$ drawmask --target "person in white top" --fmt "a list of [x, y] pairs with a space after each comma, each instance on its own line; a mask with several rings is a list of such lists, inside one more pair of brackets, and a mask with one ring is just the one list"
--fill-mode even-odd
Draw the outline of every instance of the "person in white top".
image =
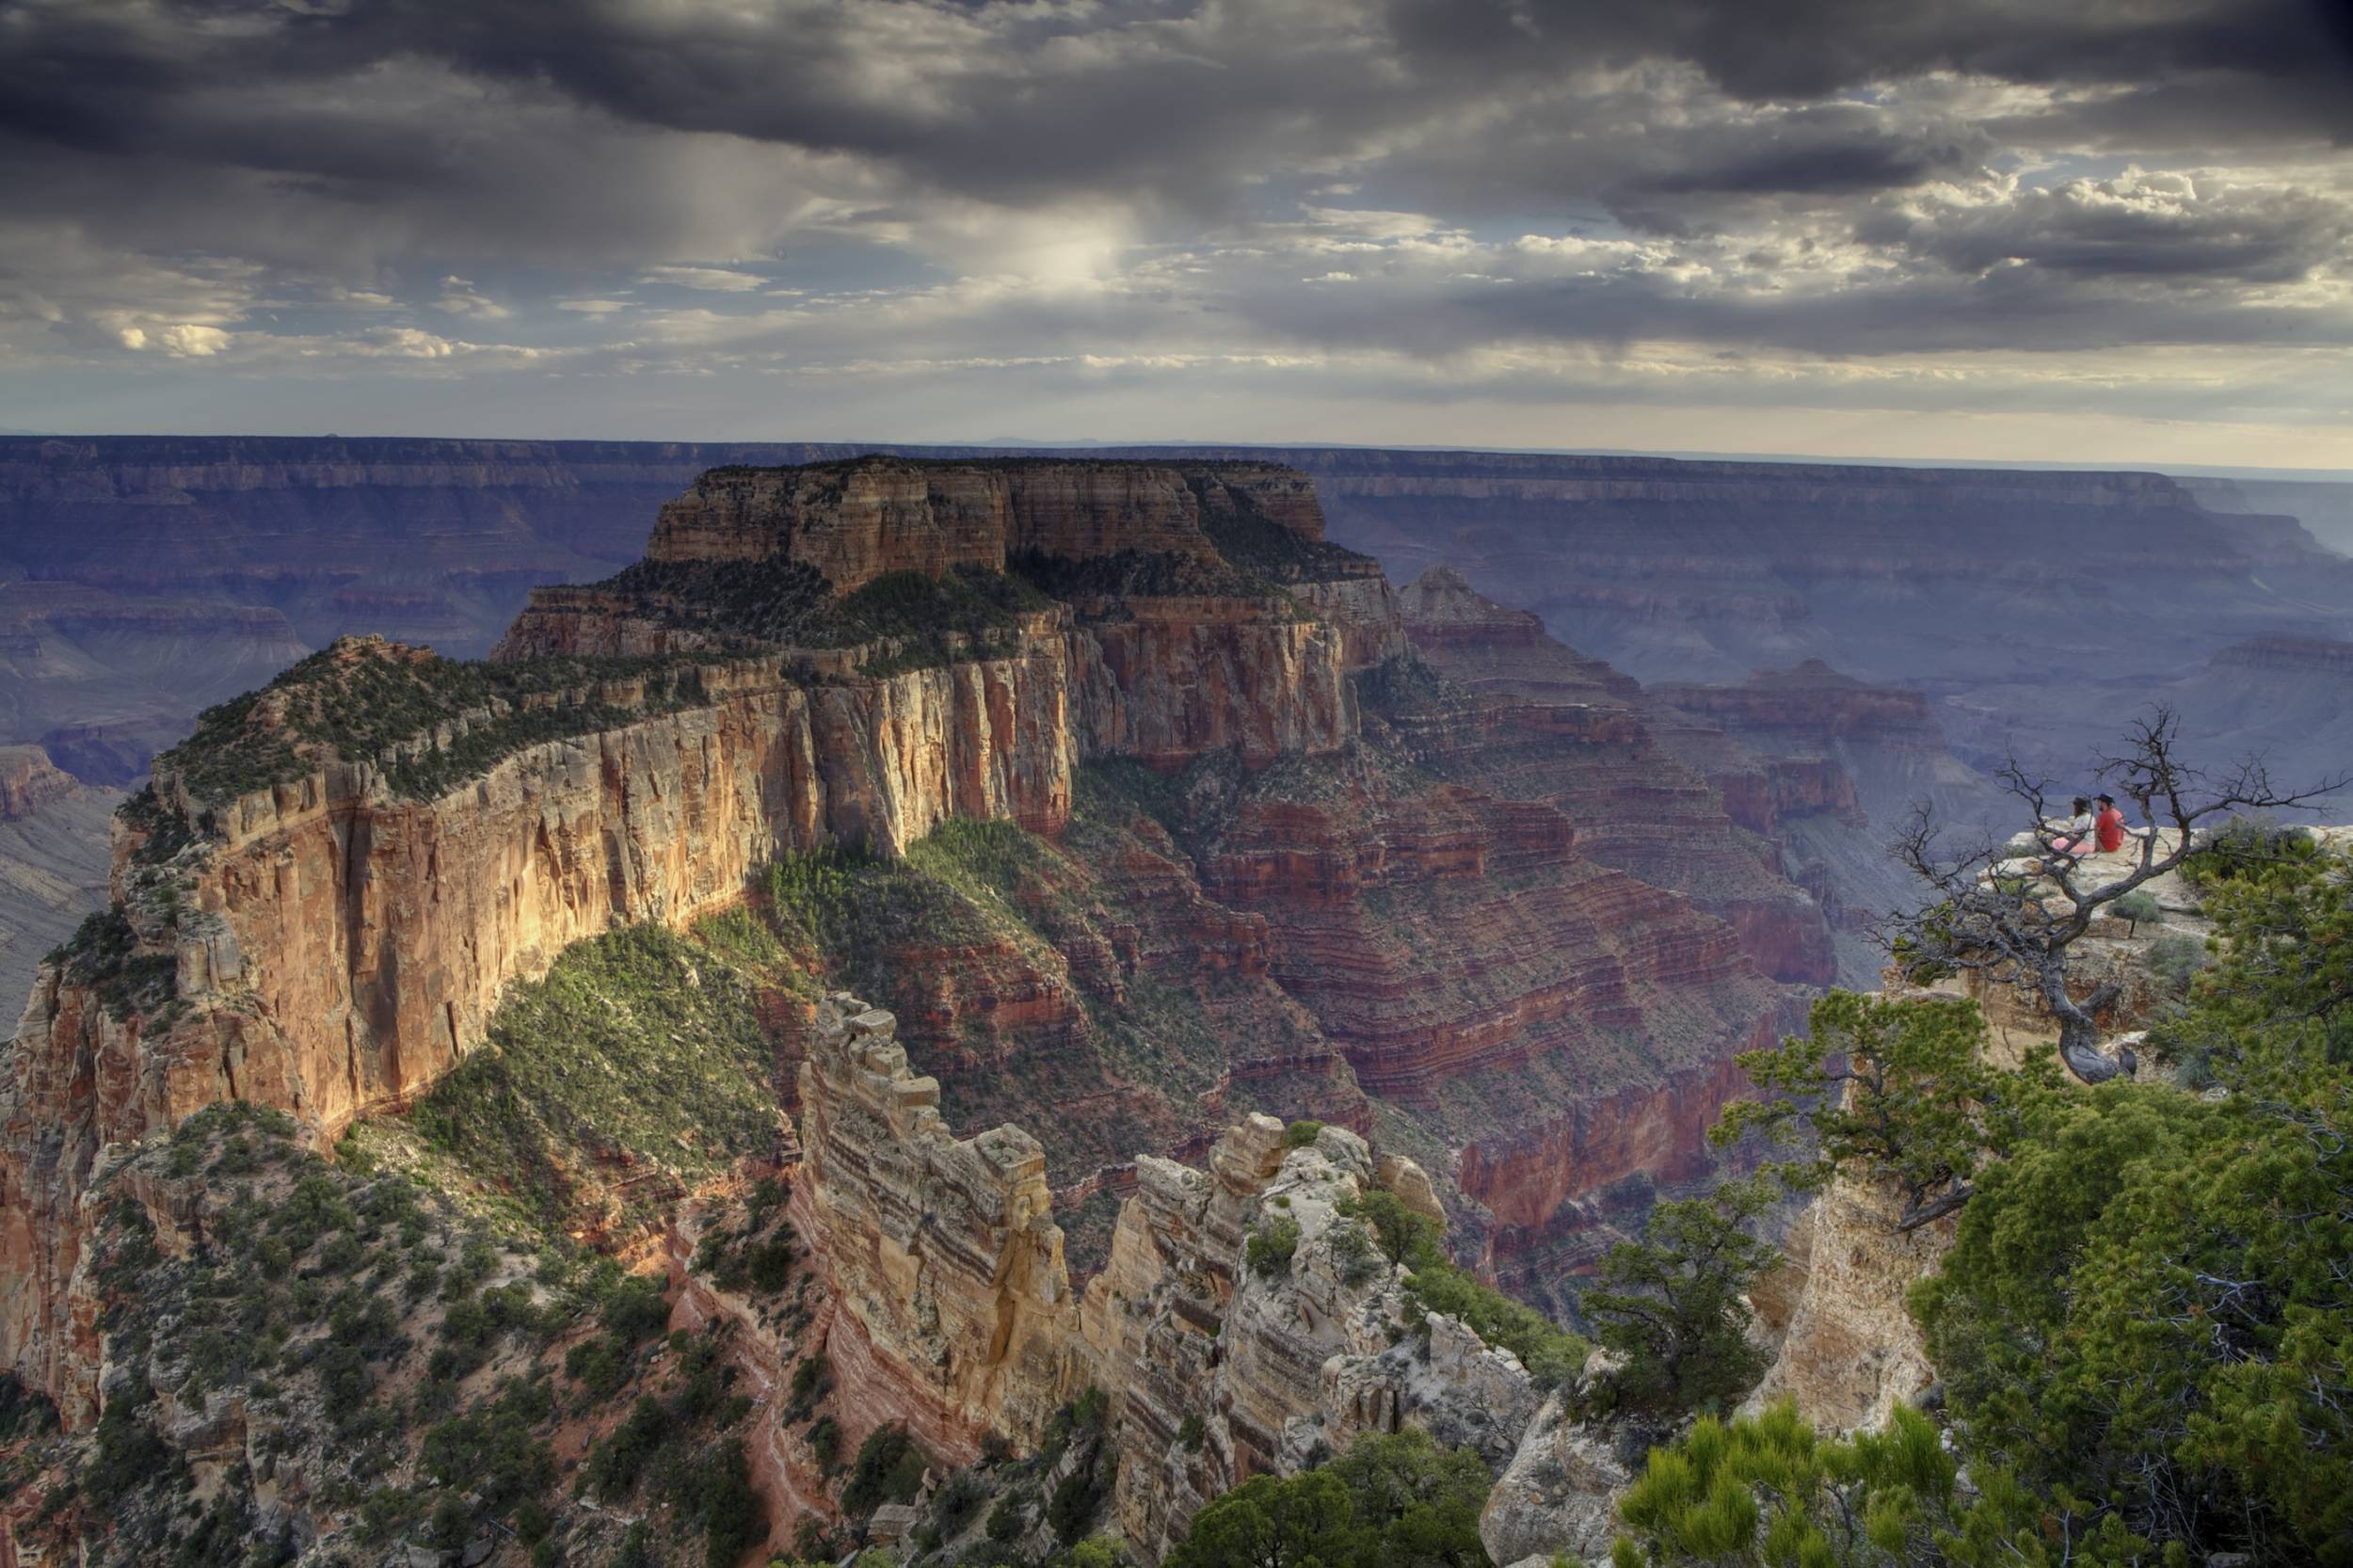
[[2089, 799], [2081, 796], [2073, 798], [2072, 807], [2073, 814], [2054, 842], [2055, 849], [2078, 860], [2090, 851], [2096, 822]]

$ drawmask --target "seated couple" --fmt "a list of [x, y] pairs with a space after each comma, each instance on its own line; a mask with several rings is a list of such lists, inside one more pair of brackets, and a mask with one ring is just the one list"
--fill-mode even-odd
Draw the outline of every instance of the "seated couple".
[[2112, 796], [2104, 793], [2096, 797], [2099, 809], [2095, 815], [2091, 799], [2074, 797], [2072, 803], [2073, 815], [2054, 842], [2055, 849], [2078, 860], [2096, 848], [2099, 853], [2113, 853], [2121, 849], [2129, 833], [2122, 815]]

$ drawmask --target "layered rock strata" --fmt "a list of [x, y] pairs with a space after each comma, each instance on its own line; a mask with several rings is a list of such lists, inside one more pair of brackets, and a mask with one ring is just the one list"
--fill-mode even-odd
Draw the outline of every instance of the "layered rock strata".
[[892, 1016], [839, 992], [821, 1003], [809, 1052], [800, 1068], [802, 1163], [790, 1211], [840, 1305], [824, 1347], [839, 1379], [861, 1396], [849, 1405], [853, 1439], [889, 1419], [902, 1423], [934, 1455], [959, 1465], [973, 1463], [989, 1432], [1033, 1448], [1052, 1412], [1077, 1390], [1077, 1313], [1039, 1144], [1010, 1124], [958, 1141], [940, 1115], [938, 1081], [910, 1072]]
[[1852, 809], [1851, 792], [1832, 767], [1826, 779], [1790, 779], [1704, 720], [1668, 708], [1625, 675], [1556, 641], [1537, 616], [1487, 600], [1451, 568], [1432, 568], [1398, 594], [1403, 629], [1417, 653], [1465, 695], [1399, 684], [1378, 707], [1425, 765], [1444, 776], [1509, 798], [1545, 800], [1573, 818], [1581, 854], [1680, 894], [1731, 924], [1756, 966], [1774, 978], [1803, 984], [1826, 984], [1836, 966], [1824, 907], [1783, 873], [1776, 843], [1787, 817], [1817, 809]]
[[[222, 787], [205, 756], [167, 755], [153, 770], [153, 810], [124, 822], [112, 878], [120, 920], [104, 950], [42, 971], [0, 1078], [0, 1343], [40, 1387], [59, 1386], [73, 1348], [58, 1306], [78, 1249], [72, 1214], [97, 1151], [223, 1098], [254, 1099], [290, 1112], [326, 1141], [361, 1112], [403, 1105], [472, 1046], [504, 984], [539, 973], [568, 943], [632, 920], [683, 922], [739, 899], [753, 869], [791, 851], [846, 841], [891, 856], [950, 817], [998, 819], [1052, 834], [1068, 821], [1074, 766], [1090, 750], [1170, 763], [1217, 748], [1257, 759], [1337, 745], [1353, 723], [1335, 632], [1281, 602], [1154, 605], [1090, 631], [1059, 607], [1026, 615], [985, 647], [951, 647], [908, 669], [894, 648], [751, 652], [586, 674], [585, 684], [435, 715], [415, 737], [362, 755], [307, 738], [299, 715], [368, 705], [392, 678], [430, 666], [416, 653], [374, 640], [343, 644], [296, 687], [265, 693], [226, 744], [267, 744], [296, 761], [264, 783]], [[1274, 472], [1242, 476], [1261, 511], [1315, 532], [1312, 496]], [[455, 786], [422, 793], [398, 783], [439, 755], [485, 755], [494, 759]], [[1197, 536], [1202, 501], [1172, 470], [1143, 470]], [[562, 710], [600, 715], [578, 736], [500, 747]], [[1065, 507], [1053, 526], [1111, 536], [1125, 521], [1116, 508], [1090, 524]], [[1107, 507], [1128, 491], [1087, 492]]]
[[[1741, 929], [1580, 854], [1575, 784], [1500, 791], [1434, 778], [1399, 744], [1404, 720], [1365, 721], [1358, 696], [1402, 659], [1406, 627], [1377, 571], [1321, 542], [1311, 492], [1282, 473], [1213, 465], [855, 465], [726, 480], [663, 524], [667, 561], [725, 601], [728, 572], [785, 565], [796, 593], [820, 574], [944, 572], [934, 586], [991, 607], [971, 627], [819, 646], [666, 646], [622, 664], [582, 659], [684, 624], [646, 595], [550, 596], [518, 626], [497, 680], [379, 643], [347, 643], [207, 725], [208, 744], [166, 757], [118, 842], [115, 914], [41, 981], [0, 1081], [0, 1346], [39, 1387], [65, 1390], [89, 1346], [63, 1305], [78, 1260], [77, 1202], [100, 1151], [218, 1098], [253, 1098], [295, 1112], [316, 1137], [414, 1097], [475, 1043], [503, 985], [618, 921], [687, 922], [740, 898], [754, 868], [790, 852], [852, 842], [892, 856], [951, 818], [994, 819], [1066, 840], [997, 889], [967, 888], [976, 918], [881, 954], [922, 983], [894, 995], [926, 1065], [997, 1117], [1049, 1116], [1070, 1206], [1098, 1197], [1087, 1256], [1097, 1256], [1111, 1192], [1155, 1191], [1137, 1153], [1200, 1154], [1239, 1109], [1261, 1106], [1370, 1128], [1367, 1082], [1389, 1100], [1482, 1263], [1514, 1283], [1553, 1277], [1580, 1256], [1562, 1236], [1638, 1215], [1655, 1183], [1693, 1178], [1732, 1053], [1772, 1031], [1787, 1001], [1745, 955]], [[923, 1418], [949, 1451], [1034, 1419], [1036, 1403], [939, 1370]], [[938, 1367], [903, 1324], [844, 1330], [843, 1355]], [[1075, 819], [1080, 769], [1092, 758], [1128, 768], [1084, 824]], [[1490, 741], [1474, 727], [1429, 729], [1429, 757], [1468, 757]], [[808, 1031], [778, 991], [776, 1032], [791, 1056]], [[1016, 560], [1055, 597], [971, 570]], [[496, 696], [440, 706], [432, 682]], [[388, 741], [378, 713], [426, 713]]]
[[[1429, 1179], [1410, 1160], [1375, 1159], [1361, 1137], [1327, 1125], [1304, 1145], [1288, 1140], [1281, 1121], [1255, 1114], [1225, 1131], [1199, 1170], [1148, 1155], [1137, 1160], [1135, 1192], [1123, 1203], [1107, 1268], [1073, 1301], [1037, 1142], [1011, 1125], [958, 1142], [939, 1115], [937, 1081], [910, 1072], [890, 1015], [840, 993], [822, 1004], [815, 1040], [802, 1070], [804, 1163], [794, 1180], [792, 1213], [834, 1302], [824, 1348], [844, 1396], [836, 1402], [850, 1437], [896, 1421], [951, 1464], [971, 1463], [987, 1433], [1033, 1444], [1056, 1406], [1087, 1384], [1106, 1391], [1119, 1467], [1113, 1512], [1132, 1548], [1158, 1561], [1204, 1502], [1255, 1473], [1291, 1474], [1344, 1448], [1358, 1433], [1420, 1426], [1449, 1446], [1472, 1445], [1498, 1467], [1510, 1461], [1542, 1399], [1517, 1360], [1443, 1314], [1427, 1319], [1427, 1347], [1416, 1342], [1400, 1269], [1381, 1257], [1350, 1205], [1378, 1184], [1434, 1209]], [[1280, 1268], [1247, 1263], [1251, 1235], [1280, 1221], [1297, 1228]]]

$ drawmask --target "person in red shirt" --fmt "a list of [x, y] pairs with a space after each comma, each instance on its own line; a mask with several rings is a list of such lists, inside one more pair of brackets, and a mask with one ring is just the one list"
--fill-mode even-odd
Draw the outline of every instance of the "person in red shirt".
[[2121, 849], [2127, 837], [2123, 817], [2112, 796], [2104, 793], [2097, 798], [2100, 809], [2094, 824], [2095, 840], [2100, 853], [2113, 853]]

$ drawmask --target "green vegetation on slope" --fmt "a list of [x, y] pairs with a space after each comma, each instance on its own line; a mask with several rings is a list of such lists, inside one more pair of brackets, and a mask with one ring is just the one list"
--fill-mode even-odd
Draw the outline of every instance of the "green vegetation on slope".
[[[265, 1526], [268, 1497], [297, 1498], [313, 1517], [341, 1516], [349, 1546], [381, 1556], [401, 1542], [454, 1552], [477, 1540], [519, 1539], [535, 1563], [599, 1560], [613, 1528], [575, 1508], [557, 1488], [556, 1437], [565, 1428], [598, 1430], [608, 1405], [655, 1403], [666, 1416], [659, 1470], [699, 1477], [745, 1408], [708, 1336], [660, 1336], [667, 1312], [658, 1282], [634, 1280], [569, 1248], [503, 1244], [438, 1192], [398, 1174], [331, 1167], [302, 1149], [287, 1117], [244, 1105], [217, 1104], [142, 1147], [99, 1188], [93, 1271], [109, 1365], [120, 1369], [88, 1439], [40, 1439], [71, 1468], [19, 1539], [80, 1543], [94, 1562], [232, 1568], [292, 1561], [298, 1542]], [[594, 1391], [557, 1370], [561, 1345], [593, 1332], [616, 1358], [609, 1384]], [[733, 1512], [671, 1503], [678, 1524], [724, 1533], [760, 1516], [747, 1495]], [[268, 1464], [261, 1474], [242, 1460], [248, 1445]], [[219, 1456], [224, 1433], [236, 1443], [233, 1464]], [[200, 1471], [211, 1501], [196, 1501]]]
[[536, 1222], [557, 1224], [603, 1206], [616, 1175], [635, 1177], [620, 1199], [625, 1210], [639, 1210], [666, 1192], [641, 1178], [666, 1172], [675, 1180], [706, 1176], [776, 1145], [781, 1114], [771, 1087], [773, 1050], [760, 1032], [752, 980], [710, 947], [658, 926], [634, 926], [572, 946], [542, 980], [512, 986], [492, 1018], [486, 1042], [426, 1095], [410, 1117], [415, 1133], [458, 1180], [482, 1181], [518, 1200]]
[[1166, 1560], [1166, 1568], [1307, 1568], [1311, 1563], [1325, 1568], [1475, 1568], [1488, 1561], [1478, 1534], [1479, 1515], [1493, 1483], [1485, 1464], [1471, 1449], [1440, 1449], [1425, 1432], [1411, 1430], [1391, 1435], [1363, 1435], [1327, 1464], [1287, 1479], [1259, 1474], [1206, 1505]]
[[1259, 510], [1245, 492], [1227, 491], [1237, 504], [1231, 512], [1213, 507], [1204, 507], [1203, 528], [1221, 555], [1235, 568], [1278, 583], [1315, 582], [1377, 574], [1378, 567], [1372, 558], [1327, 540], [1309, 541]]
[[803, 564], [773, 557], [762, 561], [640, 561], [585, 592], [616, 595], [659, 624], [735, 647], [841, 648], [886, 639], [907, 640], [906, 667], [940, 664], [999, 647], [1026, 616], [1051, 608], [1052, 600], [1019, 577], [963, 565], [936, 577], [917, 569], [887, 572], [847, 595], [837, 597], [824, 575]]
[[171, 953], [139, 953], [136, 933], [120, 907], [110, 906], [85, 917], [72, 937], [46, 955], [44, 962], [58, 967], [65, 984], [91, 986], [111, 1016], [120, 1022], [135, 1014], [154, 1015], [171, 1006], [177, 986], [177, 961]]
[[1652, 1211], [1642, 1240], [1616, 1242], [1605, 1256], [1594, 1285], [1582, 1291], [1580, 1307], [1603, 1344], [1625, 1358], [1613, 1380], [1609, 1397], [1618, 1404], [1680, 1411], [1729, 1407], [1754, 1386], [1769, 1361], [1748, 1337], [1754, 1318], [1746, 1293], [1779, 1251], [1750, 1234], [1771, 1201], [1768, 1182], [1758, 1180], [1723, 1182], [1706, 1198], [1662, 1202]]
[[1932, 1422], [1916, 1412], [1900, 1408], [1886, 1430], [1834, 1441], [1822, 1438], [1786, 1403], [1725, 1425], [1706, 1416], [1677, 1443], [1651, 1450], [1646, 1469], [1620, 1503], [1621, 1517], [1633, 1533], [1613, 1544], [1612, 1568], [1671, 1563], [1765, 1563], [1807, 1568], [1885, 1568], [1886, 1564], [1940, 1561], [1961, 1568], [2027, 1568], [2053, 1560], [2031, 1529], [2031, 1512], [2013, 1485], [1997, 1474], [1980, 1475], [1966, 1492]]
[[1833, 999], [1821, 1005], [1825, 1037], [1752, 1059], [1773, 1085], [1809, 1094], [1826, 1080], [1823, 1053], [1852, 1052], [1847, 1096], [1769, 1121], [1812, 1124], [1826, 1164], [1787, 1167], [1809, 1189], [1831, 1168], [1904, 1191], [1920, 1208], [1959, 1213], [1956, 1242], [1911, 1300], [1944, 1386], [1947, 1442], [1977, 1487], [1962, 1496], [1921, 1417], [1903, 1413], [1876, 1450], [1816, 1444], [1787, 1418], [1701, 1429], [1660, 1456], [1624, 1511], [1635, 1532], [1619, 1561], [1945, 1564], [2353, 1563], [2353, 866], [2313, 846], [2265, 840], [2253, 851], [2235, 841], [2201, 869], [2216, 957], [2151, 1040], [2183, 1082], [2113, 1080], [2089, 1089], [2065, 1083], [2047, 1061], [2007, 1073], [1985, 1068], [1981, 1019], [1950, 1000]]
[[1581, 1337], [1560, 1328], [1541, 1314], [1488, 1287], [1446, 1256], [1439, 1225], [1433, 1219], [1408, 1207], [1393, 1192], [1378, 1187], [1343, 1206], [1341, 1215], [1364, 1224], [1382, 1256], [1411, 1270], [1405, 1290], [1417, 1320], [1431, 1311], [1459, 1318], [1488, 1344], [1511, 1351], [1541, 1386], [1561, 1384], [1583, 1367], [1591, 1348]]
[[[312, 770], [296, 747], [323, 748], [346, 760], [382, 760], [386, 780], [397, 793], [430, 799], [528, 745], [616, 728], [640, 715], [695, 706], [704, 701], [696, 655], [632, 659], [550, 658], [513, 663], [463, 662], [366, 643], [341, 643], [295, 664], [263, 688], [204, 711], [189, 737], [156, 759], [159, 769], [179, 775], [195, 799], [214, 803], [300, 776]], [[476, 714], [469, 732], [404, 759], [385, 759], [392, 746], [431, 736], [437, 728], [466, 714]], [[643, 683], [644, 703], [622, 708], [585, 694], [607, 682]]]

